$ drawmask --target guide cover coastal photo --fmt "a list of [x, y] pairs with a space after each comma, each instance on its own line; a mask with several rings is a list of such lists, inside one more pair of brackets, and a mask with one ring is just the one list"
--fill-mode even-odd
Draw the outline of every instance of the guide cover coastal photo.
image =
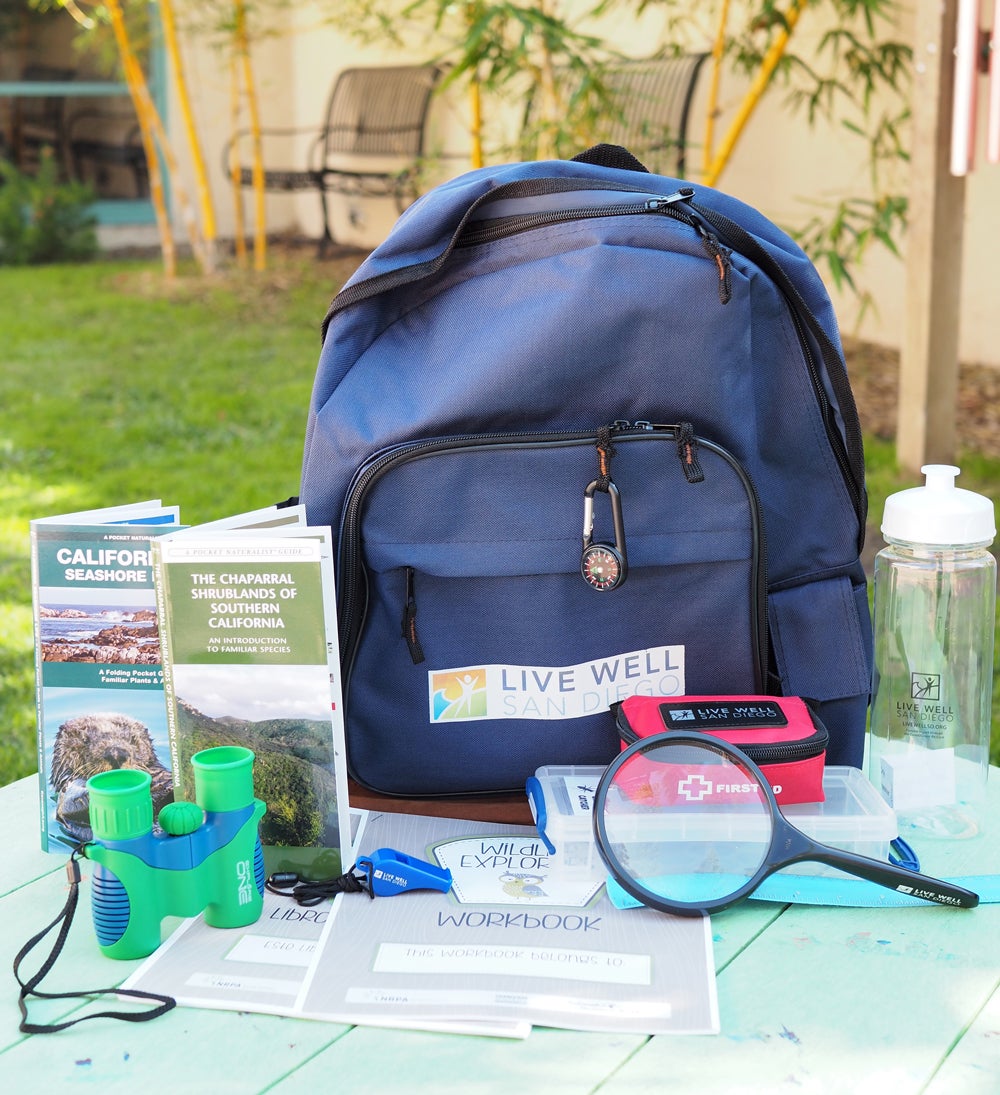
[[293, 871], [306, 878], [328, 877], [346, 871], [350, 840], [342, 708], [331, 549], [328, 530], [289, 525], [283, 527], [246, 529], [193, 528], [164, 539], [155, 547], [158, 609], [162, 623], [169, 746], [177, 798], [193, 797], [192, 754], [218, 745], [241, 745], [254, 751], [254, 793], [268, 805], [260, 827], [267, 872]]
[[68, 849], [91, 838], [86, 780], [97, 772], [128, 766], [150, 772], [155, 811], [173, 798], [151, 549], [152, 539], [178, 529], [178, 507], [165, 507], [156, 500], [33, 520], [30, 525], [36, 676], [37, 736], [41, 843], [43, 850], [65, 854]]

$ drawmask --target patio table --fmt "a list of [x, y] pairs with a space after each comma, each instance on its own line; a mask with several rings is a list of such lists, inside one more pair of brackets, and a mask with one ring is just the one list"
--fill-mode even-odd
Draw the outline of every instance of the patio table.
[[[37, 779], [30, 777], [0, 788], [0, 827], [4, 841], [0, 904], [6, 985], [0, 1063], [5, 1089], [21, 1093], [78, 1090], [151, 1095], [166, 1091], [299, 1094], [309, 1090], [381, 1092], [596, 1092], [607, 1093], [668, 1092], [924, 1093], [972, 1095], [1000, 1090], [1000, 905], [988, 904], [971, 911], [946, 908], [824, 908], [750, 901], [712, 918], [721, 1025], [720, 1035], [655, 1037], [537, 1028], [524, 1040], [382, 1029], [247, 1013], [178, 1008], [147, 1024], [92, 1021], [55, 1034], [29, 1036], [18, 1033], [17, 986], [9, 970], [19, 948], [58, 913], [67, 892], [63, 858], [41, 852], [37, 828]], [[964, 841], [924, 840], [917, 845], [924, 871], [942, 876], [1000, 873], [1000, 768], [990, 772], [988, 808], [981, 835]], [[62, 955], [42, 989], [54, 991], [118, 984], [138, 963], [115, 962], [100, 955], [90, 926], [89, 887], [83, 884], [77, 917]], [[35, 971], [52, 936], [28, 959], [26, 973]], [[53, 1005], [32, 1015], [38, 1021], [53, 1021]]]

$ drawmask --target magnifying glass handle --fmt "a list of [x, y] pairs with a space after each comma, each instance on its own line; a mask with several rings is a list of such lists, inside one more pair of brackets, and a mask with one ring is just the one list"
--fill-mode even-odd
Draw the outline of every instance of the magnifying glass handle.
[[[821, 862], [855, 876], [906, 895], [953, 907], [973, 908], [979, 905], [979, 895], [971, 890], [886, 862], [828, 846], [814, 841], [786, 821], [788, 850], [793, 853], [785, 862], [804, 860]], [[788, 846], [799, 845], [793, 849]]]

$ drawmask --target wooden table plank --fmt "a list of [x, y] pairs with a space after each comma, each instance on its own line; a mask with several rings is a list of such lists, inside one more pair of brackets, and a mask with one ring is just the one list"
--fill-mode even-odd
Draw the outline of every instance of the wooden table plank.
[[0, 833], [4, 833], [4, 869], [0, 876], [0, 895], [16, 887], [53, 871], [62, 871], [69, 849], [65, 858], [42, 851], [37, 820], [39, 813], [38, 776], [29, 776], [0, 789]]
[[[7, 1003], [0, 1028], [0, 1073], [11, 1090], [30, 1092], [80, 1086], [103, 1092], [153, 1095], [174, 1090], [215, 1095], [231, 1091], [243, 1094], [268, 1088], [351, 1029], [345, 1025], [288, 1020], [272, 1016], [179, 1008], [145, 1025], [102, 1020], [85, 1023], [53, 1035], [27, 1036], [17, 1031], [16, 982], [8, 972]], [[40, 988], [53, 992], [97, 989], [122, 981], [140, 962], [106, 960], [98, 948], [91, 923], [89, 885], [82, 885], [78, 910], [63, 953]], [[25, 941], [56, 917], [66, 898], [67, 879], [61, 868], [0, 897], [0, 966], [10, 971], [14, 956]], [[50, 1023], [85, 1010], [124, 1010], [131, 1006], [113, 996], [88, 1004], [71, 1001], [31, 1001], [31, 1020]], [[21, 977], [29, 975], [41, 966], [55, 937], [53, 932], [25, 962]]]
[[[1000, 945], [1000, 905], [985, 905], [973, 910], [938, 908], [861, 909], [790, 906], [746, 947], [718, 974], [722, 1035], [711, 1044], [711, 1068], [706, 1070], [705, 1041], [691, 1038], [652, 1039], [602, 1089], [602, 1094], [640, 1091], [669, 1075], [681, 1091], [697, 1084], [700, 1092], [799, 1092], [904, 1093], [922, 1091], [934, 1075], [942, 1077], [934, 1095], [971, 1091], [1000, 1092]], [[1000, 847], [993, 819], [1000, 818], [1000, 780], [992, 769], [982, 833], [972, 839], [955, 841], [909, 835], [926, 872], [943, 876], [1000, 873]], [[725, 934], [728, 918], [746, 906], [716, 915], [712, 932]], [[963, 1081], [950, 1084], [954, 1069]]]
[[[27, 1037], [1, 1054], [0, 1067], [8, 1090], [28, 1093], [81, 1087], [107, 1095], [165, 1095], [169, 1092], [183, 1092], [187, 1095], [240, 1095], [265, 1090], [331, 1044], [348, 1029], [342, 1026], [254, 1014], [177, 1009], [147, 1025], [101, 1022], [85, 1024], [52, 1035]], [[336, 1076], [327, 1076], [327, 1089], [338, 1090]]]
[[701, 1092], [754, 1091], [890, 1091], [897, 1095], [919, 1091], [962, 1035], [971, 1011], [990, 995], [1000, 975], [1000, 950], [992, 942], [1000, 933], [1000, 909], [995, 906], [971, 911], [931, 908], [888, 910], [791, 908], [719, 976], [722, 1035], [711, 1044], [711, 1074], [705, 1075], [706, 1045], [691, 1038], [653, 1039], [601, 1092], [644, 1091], [660, 1077], [669, 1075], [681, 1091], [697, 1084]]
[[[958, 1091], [963, 1095], [995, 1095], [1000, 1088], [1000, 982], [957, 1046], [946, 1059], [926, 1090], [925, 1095], [952, 1095]], [[996, 935], [992, 946], [996, 947]]]
[[649, 1039], [641, 1035], [599, 1034], [538, 1028], [525, 1040], [467, 1037], [359, 1027], [319, 1053], [268, 1095], [290, 1095], [300, 1091], [331, 1089], [375, 1095], [404, 1092], [410, 1095], [448, 1091], [469, 1095], [479, 1092], [530, 1093], [543, 1092], [547, 1095], [588, 1095]]
[[[80, 890], [79, 903], [65, 946], [52, 971], [39, 987], [50, 992], [85, 990], [117, 984], [138, 967], [139, 961], [110, 961], [99, 950], [92, 925], [89, 886], [85, 881]], [[29, 939], [54, 920], [64, 906], [68, 891], [68, 880], [57, 856], [45, 856], [59, 868], [0, 897], [0, 967], [10, 972], [16, 954]], [[12, 975], [8, 973], [10, 1006], [4, 1013], [5, 1022], [0, 1031], [0, 1053], [24, 1037], [16, 1030], [19, 1019], [16, 1005], [17, 987]], [[82, 1006], [76, 1001], [36, 1001], [30, 1005], [33, 1022], [55, 1022]], [[20, 975], [26, 980], [42, 967], [54, 943], [58, 929], [54, 929], [24, 960]]]

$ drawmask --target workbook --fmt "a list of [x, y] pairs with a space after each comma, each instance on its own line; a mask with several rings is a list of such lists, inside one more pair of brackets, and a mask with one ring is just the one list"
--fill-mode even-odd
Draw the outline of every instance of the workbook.
[[633, 1034], [717, 1033], [719, 1026], [711, 927], [708, 917], [675, 917], [650, 909], [617, 909], [606, 895], [603, 875], [559, 863], [532, 827], [371, 811], [365, 815], [356, 843], [358, 863], [378, 857], [382, 871], [405, 881], [414, 858], [451, 877], [447, 889], [409, 887], [389, 897], [350, 892], [303, 907], [290, 896], [265, 895], [264, 913], [257, 923], [233, 932], [208, 928], [201, 918], [189, 921], [125, 983], [125, 987], [174, 996], [182, 1006], [271, 1012], [343, 1023], [514, 1035], [526, 1033], [528, 1024]]

